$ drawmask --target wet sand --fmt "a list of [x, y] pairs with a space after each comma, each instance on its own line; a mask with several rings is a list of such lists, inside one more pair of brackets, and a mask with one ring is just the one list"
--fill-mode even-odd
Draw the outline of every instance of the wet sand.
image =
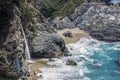
[[[90, 35], [86, 33], [82, 30], [78, 29], [80, 28], [67, 29], [67, 28], [62, 30], [58, 30], [58, 34], [63, 38], [66, 44], [72, 43], [78, 40], [83, 37], [86, 38], [90, 38]], [[73, 37], [64, 37], [63, 33], [69, 31], [71, 32]]]
[[[81, 30], [78, 28], [73, 28], [75, 29], [70, 29], [58, 30], [58, 34], [63, 38], [66, 44], [72, 43], [78, 40], [83, 37], [86, 38], [90, 38], [90, 36], [82, 30]], [[38, 69], [41, 67], [47, 66], [47, 63], [50, 61], [47, 59], [38, 59], [36, 60], [32, 60], [35, 62], [32, 64], [30, 64], [30, 69], [32, 74], [31, 75], [28, 80], [37, 80], [37, 79], [42, 77], [42, 75], [38, 76], [35, 76], [39, 73], [43, 73]], [[72, 32], [72, 36], [74, 36], [70, 38], [68, 37], [64, 37], [63, 34], [65, 32], [68, 31]]]
[[27, 79], [30, 80], [37, 80], [37, 79], [42, 77], [42, 75], [37, 76], [37, 74], [42, 73], [39, 69], [41, 67], [47, 66], [47, 62], [50, 60], [47, 59], [37, 59], [32, 61], [34, 61], [34, 63], [30, 64], [30, 74], [31, 74], [29, 78]]

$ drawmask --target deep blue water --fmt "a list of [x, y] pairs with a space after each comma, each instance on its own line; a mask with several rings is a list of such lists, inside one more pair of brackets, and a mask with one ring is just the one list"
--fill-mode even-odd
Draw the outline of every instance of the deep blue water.
[[[49, 62], [48, 65], [50, 66], [44, 67], [42, 68], [42, 72], [43, 78], [39, 80], [120, 80], [120, 64], [116, 63], [116, 60], [120, 59], [120, 43], [110, 43], [99, 41], [92, 39], [87, 39], [83, 38], [81, 39], [75, 43], [69, 44], [67, 45], [68, 49], [72, 55], [73, 56], [65, 57], [64, 57], [60, 59], [55, 58], [55, 62]], [[66, 65], [66, 63], [67, 59], [71, 59], [77, 62], [78, 65], [76, 66], [70, 66]]]

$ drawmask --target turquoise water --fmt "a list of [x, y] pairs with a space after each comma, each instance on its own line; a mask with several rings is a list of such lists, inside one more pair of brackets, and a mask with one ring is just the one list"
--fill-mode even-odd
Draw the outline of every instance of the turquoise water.
[[120, 0], [111, 0], [111, 2], [120, 2]]
[[[38, 80], [120, 80], [120, 65], [115, 62], [116, 60], [120, 59], [120, 43], [108, 43], [99, 41], [92, 39], [87, 39], [83, 38], [76, 42], [77, 43], [68, 44], [67, 47], [69, 51], [72, 55], [72, 56], [60, 58], [61, 59], [54, 58], [55, 61], [51, 62], [48, 63], [49, 66], [45, 67], [42, 68], [42, 72], [43, 78]], [[66, 65], [66, 61], [69, 59], [71, 59], [77, 62], [78, 65], [76, 66], [70, 66]]]
[[[112, 44], [108, 43], [110, 44], [102, 44], [99, 46], [100, 50], [96, 51], [94, 51], [93, 55], [89, 56], [89, 58], [94, 59], [94, 61], [98, 62], [98, 63], [102, 64], [101, 66], [97, 66], [91, 65], [90, 64], [86, 62], [84, 65], [84, 66], [88, 66], [87, 67], [90, 72], [84, 75], [90, 78], [92, 80], [120, 80], [120, 65], [115, 62], [116, 60], [120, 59], [120, 52], [119, 48], [120, 48], [119, 44]], [[118, 47], [115, 46], [117, 45]]]

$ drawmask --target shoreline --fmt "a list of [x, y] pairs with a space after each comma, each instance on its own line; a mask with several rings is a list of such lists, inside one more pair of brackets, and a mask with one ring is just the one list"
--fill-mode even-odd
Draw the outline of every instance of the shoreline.
[[[85, 32], [84, 31], [79, 29], [80, 28], [74, 28], [70, 29], [66, 28], [62, 30], [59, 30], [57, 31], [60, 36], [64, 39], [66, 45], [72, 43], [76, 42], [77, 41], [81, 38], [90, 38], [90, 35]], [[40, 78], [42, 78], [42, 73], [39, 68], [46, 66], [47, 66], [47, 64], [49, 61], [49, 59], [45, 58], [41, 59], [35, 59], [31, 60], [35, 63], [29, 64], [28, 63], [30, 70], [30, 76], [27, 78], [30, 80], [36, 80]], [[68, 32], [66, 31], [70, 31], [71, 32], [73, 37], [64, 37], [63, 33]], [[39, 74], [39, 76], [36, 75]]]
[[37, 79], [42, 78], [42, 74], [41, 76], [42, 73], [40, 69], [39, 68], [46, 66], [47, 66], [47, 64], [49, 61], [49, 59], [45, 58], [41, 59], [35, 59], [31, 60], [35, 63], [29, 64], [28, 63], [30, 71], [30, 77], [29, 75], [28, 80], [39, 80]]
[[[81, 30], [78, 28], [74, 28], [70, 29], [66, 28], [62, 30], [59, 30], [57, 31], [60, 36], [64, 39], [65, 43], [66, 44], [73, 43], [77, 41], [81, 38], [91, 38], [91, 36], [82, 30]], [[70, 31], [71, 32], [73, 37], [66, 37], [62, 34], [68, 31]]]

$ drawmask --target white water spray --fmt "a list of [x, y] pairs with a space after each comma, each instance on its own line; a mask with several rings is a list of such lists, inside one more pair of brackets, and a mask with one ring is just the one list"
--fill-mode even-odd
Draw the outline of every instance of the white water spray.
[[25, 50], [26, 60], [31, 60], [30, 52], [29, 49], [27, 41], [23, 27], [21, 27], [23, 36], [24, 37], [25, 45]]

